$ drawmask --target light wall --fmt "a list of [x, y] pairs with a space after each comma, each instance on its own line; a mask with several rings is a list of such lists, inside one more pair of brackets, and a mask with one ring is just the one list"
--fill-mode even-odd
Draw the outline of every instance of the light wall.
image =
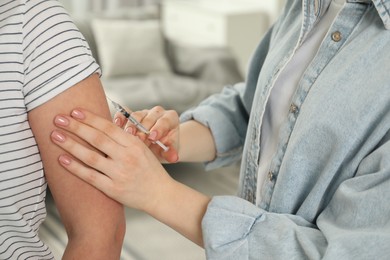
[[[64, 5], [66, 9], [74, 15], [83, 15], [92, 11], [113, 10], [123, 7], [138, 6], [148, 4], [157, 4], [162, 2], [165, 0], [59, 0]], [[268, 10], [271, 16], [275, 18], [279, 13], [285, 1], [286, 0], [246, 0], [262, 4], [265, 10]], [[227, 1], [242, 1], [240, 0], [224, 0]]]
[[82, 15], [91, 12], [98, 12], [104, 10], [113, 10], [118, 9], [122, 7], [126, 7], [137, 6], [148, 4], [155, 4], [160, 2], [160, 0], [59, 0], [64, 5], [66, 9], [74, 15]]

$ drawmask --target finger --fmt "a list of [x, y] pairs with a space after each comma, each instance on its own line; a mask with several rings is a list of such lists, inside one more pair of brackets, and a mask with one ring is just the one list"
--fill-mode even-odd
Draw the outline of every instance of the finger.
[[168, 151], [161, 154], [164, 159], [169, 163], [174, 163], [178, 162], [179, 159], [178, 152], [175, 148], [172, 148], [168, 150]]
[[[116, 158], [119, 151], [121, 150], [117, 148], [119, 148], [129, 144], [124, 141], [130, 137], [119, 128], [107, 120], [109, 127], [115, 129], [112, 131], [120, 132], [116, 134], [112, 133], [107, 133], [112, 135], [110, 136], [98, 129], [92, 127], [76, 120], [70, 117], [60, 115], [55, 117], [54, 123], [59, 127], [77, 136], [85, 141], [98, 150], [112, 158]], [[120, 144], [111, 138], [115, 135], [122, 135], [122, 140]], [[61, 142], [61, 137], [65, 138], [65, 136], [61, 136], [60, 133], [56, 133], [58, 138], [56, 140]]]
[[[98, 116], [91, 112], [87, 110], [81, 109], [74, 109], [71, 114], [71, 118], [67, 117], [70, 122], [69, 126], [57, 125], [77, 135], [88, 142], [93, 145], [100, 150], [104, 147], [104, 143], [112, 140], [119, 144], [123, 146], [130, 146], [132, 142], [130, 139], [128, 134], [124, 133], [124, 131], [111, 122], [102, 117]], [[91, 128], [85, 127], [90, 126]], [[105, 138], [104, 135], [107, 137], [109, 138]], [[72, 120], [73, 118], [77, 120]]]
[[140, 111], [135, 111], [130, 113], [132, 117], [136, 119], [138, 122], [142, 122], [143, 120], [147, 115], [149, 111], [147, 110], [142, 110]]
[[168, 110], [170, 111], [165, 111], [165, 113], [159, 117], [155, 124], [151, 127], [150, 131], [151, 133], [148, 138], [153, 141], [160, 140], [162, 137], [167, 136], [172, 129], [176, 129], [179, 125], [179, 117], [176, 111], [172, 110]]
[[99, 172], [80, 163], [76, 160], [72, 159], [69, 155], [61, 155], [59, 158], [59, 163], [71, 173], [86, 182], [105, 193], [105, 194], [109, 195], [111, 188], [110, 188], [113, 184], [112, 179], [105, 175]]
[[51, 138], [54, 143], [82, 162], [86, 165], [94, 168], [101, 172], [103, 172], [110, 176], [110, 172], [112, 167], [111, 162], [103, 155], [91, 149], [86, 147], [68, 136], [63, 132], [58, 130], [54, 130], [51, 134]]
[[[126, 130], [129, 132], [131, 131], [133, 135], [137, 135], [143, 141], [147, 139], [147, 135], [142, 131], [137, 128], [136, 125], [129, 120], [129, 121], [126, 126]], [[144, 125], [143, 119], [147, 116], [148, 112], [148, 110], [141, 110], [143, 111], [139, 111], [133, 112], [131, 113], [131, 117], [132, 117], [141, 124], [143, 125], [146, 130], [149, 130], [150, 127], [146, 125]]]
[[130, 134], [135, 135], [137, 134], [137, 130], [136, 126], [132, 123], [133, 122], [127, 121], [126, 125], [124, 127], [125, 132], [129, 133]]
[[[149, 147], [152, 151], [154, 154], [159, 155], [160, 161], [163, 163], [176, 163], [179, 159], [177, 150], [172, 146], [173, 147], [169, 147], [168, 151], [164, 151], [162, 148], [157, 145], [154, 144]], [[162, 162], [161, 160], [162, 158]]]
[[[160, 118], [164, 115], [165, 111], [161, 106], [156, 106], [152, 108], [153, 109], [134, 112], [130, 115], [133, 117], [144, 126], [145, 129], [149, 130], [153, 128]], [[140, 139], [144, 141], [148, 139], [155, 141], [157, 140], [156, 137], [161, 135], [155, 130], [154, 132], [149, 131], [150, 133], [149, 135], [142, 132], [143, 131], [138, 131], [136, 135], [140, 137]], [[133, 124], [129, 124], [129, 129], [130, 127]], [[132, 127], [135, 127], [134, 124]]]
[[171, 130], [167, 135], [162, 137], [160, 140], [163, 143], [169, 148], [168, 151], [161, 150], [160, 153], [161, 158], [166, 159], [164, 160], [168, 162], [171, 163], [177, 162], [179, 160], [178, 153], [178, 149], [177, 144], [178, 146], [178, 140], [173, 136], [177, 134], [176, 130]]
[[[144, 115], [140, 122], [146, 129], [151, 129], [155, 124], [164, 114], [165, 110], [160, 106], [156, 106], [146, 112], [148, 113]], [[134, 114], [136, 113], [132, 113], [132, 115]]]
[[121, 113], [120, 112], [116, 112], [114, 115], [113, 122], [118, 126], [121, 128], [124, 128], [125, 124], [126, 126], [127, 121], [126, 117]]
[[[127, 119], [120, 111], [117, 111], [114, 116], [113, 121], [115, 124], [122, 128], [125, 126], [128, 120]], [[126, 107], [123, 107], [129, 114], [132, 113], [132, 110], [125, 106]]]

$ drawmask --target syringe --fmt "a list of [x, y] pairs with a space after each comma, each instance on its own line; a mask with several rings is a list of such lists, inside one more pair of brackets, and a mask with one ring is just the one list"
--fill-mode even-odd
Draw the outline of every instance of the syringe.
[[[150, 133], [150, 131], [148, 130], [139, 122], [124, 109], [121, 105], [115, 102], [108, 97], [106, 98], [111, 102], [115, 109], [121, 113], [132, 123], [136, 126], [138, 130], [147, 135], [151, 134]], [[160, 146], [165, 152], [169, 150], [169, 148], [160, 141], [158, 140], [153, 142], [154, 143]]]

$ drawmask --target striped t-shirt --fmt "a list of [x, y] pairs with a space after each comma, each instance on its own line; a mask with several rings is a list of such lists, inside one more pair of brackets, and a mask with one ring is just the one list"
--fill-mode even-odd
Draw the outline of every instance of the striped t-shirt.
[[54, 0], [3, 0], [0, 4], [0, 259], [53, 259], [50, 251], [37, 235], [39, 227], [46, 215], [45, 203], [46, 183], [42, 164], [37, 145], [29, 125], [27, 113], [36, 107], [40, 105], [99, 70], [98, 66], [92, 57], [87, 44], [59, 2]]

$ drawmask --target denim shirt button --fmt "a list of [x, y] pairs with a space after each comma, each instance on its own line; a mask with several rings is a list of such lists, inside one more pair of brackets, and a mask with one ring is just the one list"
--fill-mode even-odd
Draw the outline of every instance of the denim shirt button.
[[268, 174], [268, 177], [269, 181], [273, 181], [274, 177], [273, 172], [270, 171]]
[[337, 31], [336, 31], [332, 33], [331, 36], [331, 37], [334, 42], [338, 42], [342, 39], [341, 32]]
[[248, 198], [247, 198], [249, 202], [253, 202], [252, 203], [254, 202], [254, 198], [253, 193], [254, 192], [250, 191], [248, 193]]
[[298, 110], [298, 108], [295, 104], [291, 104], [290, 107], [289, 112], [290, 110], [290, 112], [295, 114]]

